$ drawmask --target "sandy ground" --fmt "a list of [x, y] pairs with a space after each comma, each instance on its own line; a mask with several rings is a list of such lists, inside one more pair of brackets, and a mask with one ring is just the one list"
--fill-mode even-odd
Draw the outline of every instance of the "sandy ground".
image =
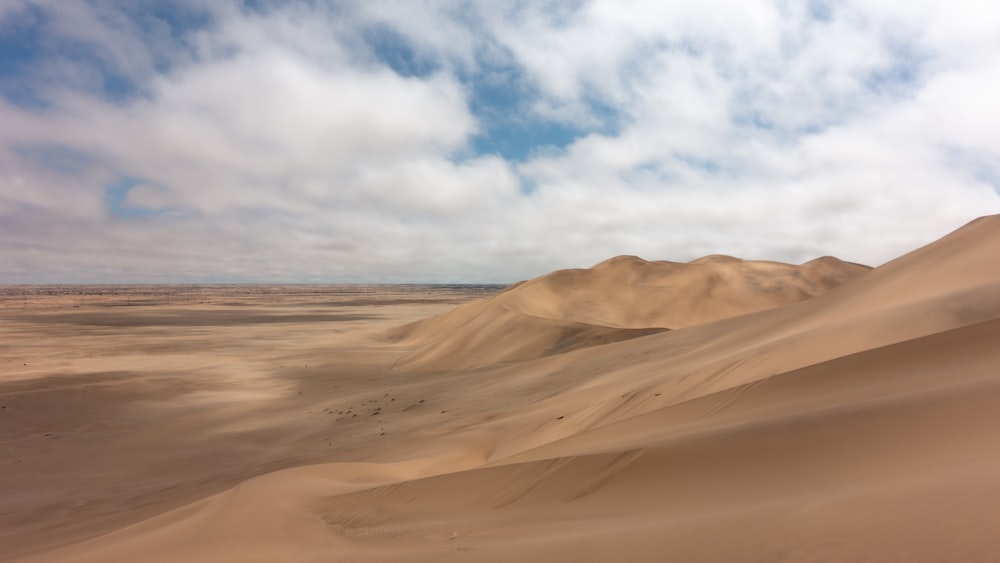
[[1000, 418], [1000, 217], [988, 217], [874, 270], [826, 258], [799, 267], [712, 257], [687, 264], [655, 263], [624, 256], [585, 270], [557, 272], [496, 294], [447, 290], [416, 299], [412, 290], [336, 303], [298, 297], [245, 299], [246, 305], [196, 302], [103, 306], [68, 302], [31, 311], [31, 298], [8, 297], [2, 308], [3, 376], [0, 403], [0, 551], [5, 559], [32, 561], [560, 561], [999, 561], [1000, 452], [994, 433]]
[[242, 287], [159, 288], [7, 287], [0, 310], [0, 558], [89, 537], [219, 491], [257, 474], [306, 463], [352, 457], [394, 433], [370, 413], [374, 405], [405, 406], [424, 399], [427, 410], [440, 402], [399, 388], [399, 375], [391, 371], [392, 353], [370, 336], [400, 323], [423, 318], [497, 290], [408, 287]]

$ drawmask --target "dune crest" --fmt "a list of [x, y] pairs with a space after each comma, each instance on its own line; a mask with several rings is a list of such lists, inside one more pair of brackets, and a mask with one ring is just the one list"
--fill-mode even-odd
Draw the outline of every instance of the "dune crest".
[[439, 370], [478, 367], [509, 361], [522, 361], [600, 344], [604, 344], [764, 310], [814, 297], [870, 271], [869, 267], [826, 256], [800, 266], [770, 261], [751, 261], [716, 254], [686, 263], [651, 261], [627, 255], [610, 258], [587, 269], [562, 270], [513, 285], [501, 294], [395, 330], [391, 336], [415, 348], [397, 364], [408, 369]]

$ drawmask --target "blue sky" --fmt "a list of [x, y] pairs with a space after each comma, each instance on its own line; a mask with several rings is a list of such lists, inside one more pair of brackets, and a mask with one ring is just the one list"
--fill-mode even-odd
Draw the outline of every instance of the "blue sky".
[[619, 253], [684, 262], [712, 252], [799, 263], [824, 254], [879, 264], [1000, 207], [1000, 8], [991, 2], [801, 2], [714, 0], [701, 3], [584, 1], [504, 2], [375, 0], [370, 2], [8, 0], [0, 5], [0, 283], [95, 282], [510, 282], [564, 267], [585, 267]]

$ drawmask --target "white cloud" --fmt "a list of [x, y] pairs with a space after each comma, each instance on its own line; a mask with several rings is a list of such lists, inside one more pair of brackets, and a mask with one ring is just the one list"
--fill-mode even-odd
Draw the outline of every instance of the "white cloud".
[[[663, 2], [419, 3], [392, 0], [359, 4], [292, 3], [254, 12], [232, 3], [213, 4], [205, 27], [178, 34], [164, 22], [140, 21], [114, 4], [30, 2], [51, 17], [39, 32], [56, 44], [24, 79], [50, 106], [30, 109], [0, 100], [0, 267], [4, 281], [243, 279], [358, 281], [511, 281], [560, 267], [587, 265], [621, 252], [679, 261], [716, 252], [799, 262], [823, 253], [878, 264], [983, 214], [998, 212], [1000, 167], [1000, 12], [992, 3], [849, 2], [812, 5], [764, 1]], [[484, 127], [470, 79], [502, 75], [526, 99], [488, 115], [520, 124], [555, 120], [584, 130], [567, 148], [544, 148], [520, 163], [475, 153], [470, 142]], [[379, 58], [378, 37], [397, 47], [422, 71], [403, 77]], [[107, 72], [131, 83], [135, 89], [107, 98]], [[22, 12], [23, 2], [0, 9], [0, 33]], [[157, 212], [123, 217], [116, 205]], [[127, 179], [139, 184], [118, 194], [106, 191]], [[85, 57], [66, 56], [67, 45], [75, 45]]]

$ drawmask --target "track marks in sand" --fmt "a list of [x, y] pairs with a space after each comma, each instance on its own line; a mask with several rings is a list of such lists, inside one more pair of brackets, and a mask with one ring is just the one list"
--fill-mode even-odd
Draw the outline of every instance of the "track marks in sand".
[[615, 457], [609, 465], [603, 470], [597, 472], [589, 479], [585, 481], [562, 499], [566, 502], [572, 502], [595, 493], [603, 487], [619, 472], [642, 456], [645, 451], [644, 448], [625, 452]]
[[723, 413], [739, 400], [742, 395], [772, 375], [751, 376], [749, 382], [745, 372], [761, 363], [768, 354], [761, 357], [743, 358], [674, 377], [667, 376], [659, 382], [636, 387], [628, 380], [618, 380], [594, 387], [585, 387], [567, 392], [531, 406], [527, 410], [511, 413], [498, 422], [505, 427], [512, 426], [514, 420], [534, 419], [534, 424], [517, 423], [522, 427], [516, 432], [508, 431], [489, 456], [491, 463], [502, 463], [509, 458], [519, 459], [520, 455], [576, 435], [592, 431], [655, 412], [662, 413], [658, 416], [677, 424], [686, 424], [711, 418]]
[[519, 500], [536, 488], [545, 480], [556, 473], [573, 458], [559, 458], [541, 462], [540, 467], [530, 465], [518, 467], [514, 469], [508, 480], [499, 493], [486, 503], [494, 508], [503, 508]]
[[576, 457], [565, 457], [498, 467], [469, 470], [422, 479], [381, 486], [331, 499], [331, 505], [321, 517], [324, 524], [334, 533], [353, 540], [382, 542], [393, 542], [419, 539], [430, 541], [450, 540], [466, 535], [469, 523], [506, 519], [541, 503], [573, 503], [598, 492], [646, 452], [643, 448], [618, 453]]

